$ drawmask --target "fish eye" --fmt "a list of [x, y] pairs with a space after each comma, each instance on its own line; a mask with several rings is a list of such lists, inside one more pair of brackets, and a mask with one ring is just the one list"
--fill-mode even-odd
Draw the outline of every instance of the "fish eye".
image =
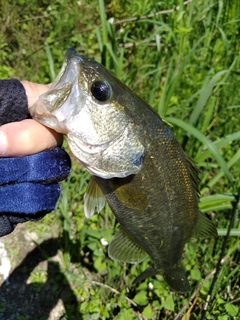
[[105, 101], [106, 101], [110, 98], [111, 94], [111, 89], [110, 85], [106, 82], [101, 80], [98, 80], [94, 82], [91, 87], [91, 92], [95, 99], [102, 102]]

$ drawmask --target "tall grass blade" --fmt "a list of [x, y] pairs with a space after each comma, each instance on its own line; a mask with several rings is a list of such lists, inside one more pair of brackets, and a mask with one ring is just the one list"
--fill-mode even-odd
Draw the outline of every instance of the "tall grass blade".
[[[118, 58], [114, 52], [111, 45], [109, 44], [111, 43], [107, 43], [106, 46], [107, 49], [110, 54], [111, 57], [113, 61], [114, 66], [114, 70], [117, 77], [120, 78], [121, 78], [122, 74], [122, 70], [123, 68], [122, 64], [123, 64], [121, 59]], [[123, 59], [123, 54], [121, 56]]]
[[[208, 182], [208, 186], [203, 188], [201, 191], [201, 194], [204, 194], [208, 189], [213, 187], [223, 176], [225, 174], [223, 170], [221, 170]], [[227, 166], [229, 170], [234, 164], [238, 162], [240, 163], [240, 148], [231, 159], [231, 160], [228, 161]]]
[[203, 132], [203, 133], [207, 131], [209, 126], [211, 123], [214, 117], [214, 112], [217, 100], [217, 99], [214, 95], [213, 97], [209, 97], [209, 103], [208, 101], [207, 109], [204, 113], [204, 117], [201, 124], [201, 132]]
[[54, 69], [54, 64], [52, 54], [50, 48], [48, 44], [45, 45], [45, 50], [47, 55], [49, 66], [51, 77], [51, 79], [53, 82], [56, 77], [56, 75]]
[[199, 207], [202, 212], [206, 212], [223, 210], [228, 209], [232, 207], [232, 203], [235, 199], [234, 195], [216, 194], [215, 195], [205, 196], [200, 198], [200, 200]]
[[[230, 234], [229, 232], [229, 236], [231, 236], [240, 237], [240, 230], [238, 229], [231, 229]], [[228, 231], [227, 229], [220, 229], [216, 230], [218, 231], [218, 236], [226, 236]]]
[[103, 41], [100, 28], [96, 28], [96, 34], [98, 42], [100, 52], [102, 53], [103, 51]]
[[106, 16], [104, 0], [99, 0], [100, 17], [101, 21], [102, 29], [102, 35], [103, 45], [107, 45], [106, 44], [108, 40], [107, 22], [107, 20]]
[[[195, 43], [186, 57], [181, 62], [181, 58], [174, 71], [172, 73], [172, 65], [177, 62], [175, 62], [175, 58], [174, 56], [171, 58], [167, 73], [166, 79], [166, 83], [164, 86], [164, 90], [158, 106], [158, 113], [163, 117], [165, 117], [167, 113], [168, 108], [170, 99], [171, 98], [174, 91], [179, 82], [179, 80], [186, 66], [196, 49], [204, 39], [206, 35], [204, 35]], [[170, 79], [170, 75], [172, 75], [171, 77]]]
[[[107, 23], [108, 23], [106, 15], [105, 8], [104, 0], [99, 0], [99, 4], [100, 16], [102, 29], [101, 50], [101, 62], [106, 68], [110, 68], [109, 61], [109, 56], [108, 56], [106, 47], [108, 40], [108, 32]], [[99, 36], [99, 32], [98, 34], [98, 38], [100, 38]]]
[[[240, 131], [233, 133], [222, 138], [218, 140], [213, 142], [218, 149], [225, 147], [227, 144], [240, 139]], [[210, 153], [211, 154], [209, 150], [204, 150], [206, 151], [202, 152], [195, 157], [196, 162], [203, 162], [206, 158], [210, 157]]]
[[231, 184], [232, 184], [232, 177], [227, 165], [227, 164], [223, 157], [221, 156], [213, 142], [197, 129], [188, 123], [185, 122], [179, 119], [178, 119], [171, 117], [167, 117], [167, 121], [180, 127], [185, 130], [188, 134], [191, 134], [205, 145], [218, 163], [222, 170], [224, 174]]
[[168, 91], [170, 90], [171, 84], [172, 79], [170, 79], [171, 74], [173, 73], [172, 68], [172, 67], [174, 63], [174, 59], [172, 58], [169, 63], [167, 72], [166, 77], [165, 83], [163, 89], [158, 107], [158, 113], [164, 118], [167, 112], [168, 106], [168, 100], [167, 95], [169, 95]]
[[194, 125], [196, 125], [197, 122], [199, 117], [202, 112], [203, 109], [211, 95], [214, 88], [217, 85], [219, 78], [223, 76], [229, 70], [225, 70], [218, 72], [211, 80], [206, 82], [200, 92], [200, 96], [192, 113], [191, 114], [189, 121], [189, 124]]

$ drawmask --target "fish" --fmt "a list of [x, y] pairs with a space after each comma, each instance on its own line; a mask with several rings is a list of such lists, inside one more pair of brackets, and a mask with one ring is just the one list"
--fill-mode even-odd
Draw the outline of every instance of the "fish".
[[44, 125], [66, 135], [69, 146], [72, 152], [91, 175], [84, 199], [84, 207], [85, 215], [89, 218], [94, 212], [102, 209], [106, 200], [117, 220], [120, 226], [108, 248], [108, 257], [121, 262], [138, 263], [149, 257], [151, 262], [148, 268], [133, 281], [134, 285], [150, 277], [161, 274], [172, 290], [185, 293], [191, 289], [185, 270], [181, 262], [185, 244], [193, 237], [217, 237], [217, 230], [213, 223], [199, 209], [198, 171], [193, 160], [187, 155], [165, 121], [143, 100], [126, 86], [101, 64], [87, 57], [80, 56], [75, 49], [71, 48], [67, 50], [61, 70], [55, 80], [51, 85], [49, 91], [40, 96], [38, 100], [30, 109], [31, 116]]

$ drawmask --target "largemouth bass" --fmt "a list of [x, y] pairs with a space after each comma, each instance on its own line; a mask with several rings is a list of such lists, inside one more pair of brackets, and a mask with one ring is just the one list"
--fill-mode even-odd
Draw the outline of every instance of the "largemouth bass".
[[169, 128], [159, 115], [155, 113], [148, 104], [131, 91], [112, 74], [101, 65], [93, 60], [78, 55], [74, 49], [68, 49], [61, 71], [47, 93], [42, 95], [30, 111], [33, 118], [58, 132], [66, 134], [69, 145], [73, 153], [92, 175], [85, 197], [85, 213], [88, 218], [94, 213], [95, 209], [101, 210], [104, 196], [120, 225], [120, 229], [109, 246], [108, 254], [112, 259], [133, 263], [137, 263], [150, 256], [153, 264], [137, 278], [134, 282], [142, 281], [147, 277], [161, 273], [172, 289], [182, 292], [187, 292], [190, 288], [188, 280], [181, 262], [181, 258], [184, 246], [192, 237], [217, 237], [217, 232], [213, 223], [199, 211], [198, 175], [194, 163], [185, 153]]

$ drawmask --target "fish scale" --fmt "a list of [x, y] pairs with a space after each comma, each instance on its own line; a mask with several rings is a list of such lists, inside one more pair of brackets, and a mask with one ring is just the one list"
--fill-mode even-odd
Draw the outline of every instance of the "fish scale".
[[[181, 252], [186, 228], [193, 232], [193, 227], [196, 222], [196, 217], [192, 220], [185, 215], [184, 221], [178, 221], [178, 218], [181, 217], [181, 211], [176, 203], [174, 198], [179, 198], [178, 194], [169, 201], [168, 196], [172, 189], [170, 181], [164, 177], [164, 173], [153, 165], [154, 159], [146, 156], [141, 173], [132, 177], [131, 184], [137, 189], [138, 188], [144, 197], [149, 201], [149, 205], [146, 209], [131, 211], [124, 204], [124, 199], [120, 199], [116, 196], [115, 187], [111, 180], [107, 181], [103, 179], [96, 178], [103, 191], [112, 210], [126, 233], [131, 234], [132, 239], [143, 247], [150, 257], [154, 257], [155, 263], [161, 270], [164, 260], [167, 260], [169, 265], [177, 264], [176, 252]], [[153, 242], [157, 243], [164, 242], [160, 249], [152, 245]], [[174, 237], [172, 230], [176, 225], [180, 232], [176, 232]], [[144, 240], [142, 237], [145, 233], [149, 238]], [[180, 184], [178, 192], [182, 192], [182, 187]], [[136, 220], [142, 221], [142, 225], [136, 222]], [[176, 241], [169, 241], [173, 236]], [[142, 176], [144, 176], [144, 184], [142, 184]], [[184, 212], [189, 210], [185, 206]], [[164, 253], [168, 251], [167, 257]], [[197, 209], [197, 204], [195, 201], [195, 206]], [[123, 222], [128, 221], [127, 225]], [[120, 182], [123, 183], [123, 178]], [[151, 189], [148, 188], [151, 184]], [[191, 238], [191, 235], [186, 236]], [[178, 238], [176, 236], [179, 233]]]
[[84, 206], [85, 214], [88, 218], [94, 213], [95, 207], [99, 211], [103, 206], [103, 197], [105, 197], [113, 213], [116, 217], [120, 225], [120, 229], [116, 234], [109, 246], [108, 254], [113, 259], [137, 264], [149, 256], [151, 260], [151, 265], [133, 281], [136, 283], [156, 274], [162, 274], [171, 288], [180, 292], [186, 292], [190, 290], [189, 282], [181, 263], [181, 258], [184, 246], [193, 236], [216, 237], [217, 233], [215, 226], [199, 211], [198, 204], [199, 197], [198, 186], [198, 174], [193, 162], [185, 153], [176, 138], [163, 120], [148, 104], [135, 94], [100, 64], [90, 59], [79, 56], [75, 50], [69, 49], [66, 54], [62, 69], [47, 93], [43, 94], [30, 110], [32, 117], [43, 124], [59, 132], [67, 134], [67, 140], [73, 153], [92, 175], [84, 198], [85, 202]]

